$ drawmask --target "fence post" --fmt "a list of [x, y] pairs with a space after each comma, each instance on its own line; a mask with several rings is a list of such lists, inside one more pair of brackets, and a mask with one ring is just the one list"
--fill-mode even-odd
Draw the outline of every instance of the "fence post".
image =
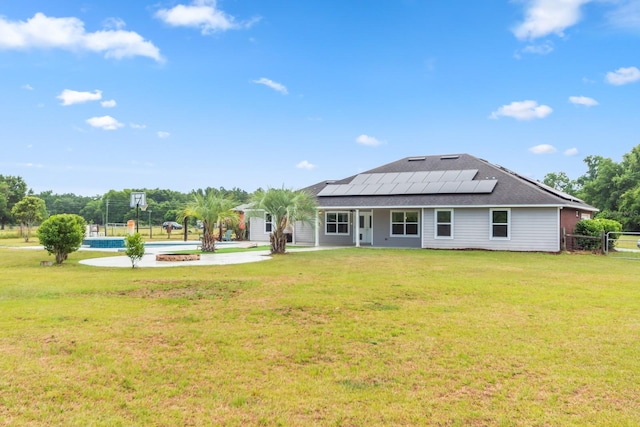
[[607, 255], [608, 251], [608, 243], [607, 234], [604, 232], [606, 231], [602, 231], [601, 239], [602, 249], [602, 253], [605, 255]]
[[561, 231], [562, 235], [561, 239], [561, 246], [563, 251], [565, 252], [567, 251], [566, 234], [566, 228], [562, 226]]

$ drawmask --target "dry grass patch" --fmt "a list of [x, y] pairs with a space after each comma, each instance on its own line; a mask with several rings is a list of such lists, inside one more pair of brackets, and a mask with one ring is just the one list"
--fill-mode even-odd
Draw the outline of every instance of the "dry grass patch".
[[250, 282], [235, 280], [212, 281], [210, 280], [164, 280], [160, 279], [148, 280], [132, 280], [135, 287], [129, 290], [124, 290], [116, 292], [117, 295], [129, 297], [146, 298], [152, 298], [187, 299], [230, 298], [236, 296], [244, 289], [250, 286]]

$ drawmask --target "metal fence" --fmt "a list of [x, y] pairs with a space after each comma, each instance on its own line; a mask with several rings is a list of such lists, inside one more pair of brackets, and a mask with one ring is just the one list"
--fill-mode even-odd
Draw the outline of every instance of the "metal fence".
[[605, 235], [599, 236], [592, 236], [573, 234], [567, 234], [563, 233], [563, 249], [569, 251], [589, 251], [597, 253], [603, 253]]
[[605, 239], [604, 253], [608, 256], [625, 259], [636, 259], [640, 260], [640, 232], [607, 232]]

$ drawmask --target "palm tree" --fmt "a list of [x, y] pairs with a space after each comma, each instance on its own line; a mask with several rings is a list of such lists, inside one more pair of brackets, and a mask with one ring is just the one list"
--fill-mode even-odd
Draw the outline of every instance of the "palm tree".
[[263, 210], [271, 215], [273, 227], [270, 235], [271, 251], [272, 254], [284, 254], [286, 249], [286, 244], [287, 240], [285, 232], [289, 226], [299, 221], [304, 222], [311, 222], [315, 219], [317, 203], [315, 197], [303, 190], [296, 191], [284, 188], [276, 189], [271, 188], [266, 191], [258, 191], [253, 196], [253, 208], [259, 210]]
[[205, 193], [193, 192], [193, 197], [191, 201], [187, 203], [181, 214], [183, 219], [190, 217], [194, 217], [202, 221], [204, 232], [202, 239], [202, 252], [215, 252], [215, 245], [214, 230], [218, 222], [224, 222], [233, 224], [237, 222], [239, 217], [238, 213], [232, 210], [236, 204], [233, 199], [220, 196], [211, 191]]

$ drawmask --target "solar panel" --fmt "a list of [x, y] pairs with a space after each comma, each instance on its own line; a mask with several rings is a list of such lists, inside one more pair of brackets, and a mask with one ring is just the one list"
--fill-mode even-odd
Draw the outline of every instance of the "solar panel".
[[395, 183], [404, 183], [411, 182], [412, 178], [414, 174], [413, 172], [406, 172], [402, 173], [399, 173], [397, 177], [392, 181]]
[[418, 171], [420, 172], [415, 172], [411, 178], [411, 182], [417, 183], [424, 182], [425, 177], [427, 177], [428, 176], [430, 172], [426, 171]]
[[457, 170], [447, 170], [449, 171], [445, 171], [444, 175], [441, 177], [440, 181], [450, 182], [454, 181], [457, 181], [457, 177], [458, 177], [461, 171]]
[[375, 194], [382, 185], [383, 184], [367, 184], [362, 194], [370, 195]]
[[395, 193], [393, 191], [397, 184], [390, 183], [388, 184], [382, 184], [380, 188], [376, 191], [375, 195], [391, 195]]
[[444, 175], [444, 171], [430, 171], [427, 177], [425, 177], [423, 182], [437, 182], [441, 181], [441, 177]]
[[423, 194], [425, 189], [426, 188], [428, 184], [426, 183], [419, 182], [417, 183], [412, 183], [407, 192], [407, 194]]
[[393, 190], [395, 194], [409, 194], [409, 188], [414, 184], [410, 183], [400, 183], [398, 184], [397, 184], [394, 190]]
[[366, 184], [361, 184], [357, 185], [349, 185], [345, 194], [346, 195], [359, 195], [363, 193], [367, 186]]
[[383, 184], [392, 183], [397, 176], [400, 174], [398, 173], [385, 173], [378, 182]]
[[379, 173], [374, 173], [372, 174], [368, 174], [368, 176], [365, 182], [367, 184], [373, 184], [378, 183], [378, 182], [382, 177], [385, 174]]
[[361, 175], [357, 175], [351, 182], [351, 184], [357, 185], [358, 184], [364, 184], [365, 182], [368, 178], [370, 174], [359, 174]]
[[444, 182], [443, 186], [439, 189], [438, 194], [447, 194], [456, 193], [459, 186], [460, 186], [461, 182], [457, 181], [450, 181], [448, 182]]
[[424, 190], [425, 195], [426, 194], [437, 194], [442, 186], [444, 185], [444, 182], [429, 182]]
[[478, 171], [479, 170], [462, 170], [459, 176], [458, 175], [458, 180], [463, 181], [471, 181], [477, 175]]
[[461, 181], [459, 186], [457, 190], [457, 193], [474, 193], [480, 181]]
[[349, 190], [352, 187], [349, 185], [342, 184], [340, 185], [336, 185], [336, 188], [332, 195], [336, 196], [343, 195], [347, 195]]
[[493, 179], [495, 180], [484, 180], [478, 181], [479, 183], [476, 189], [476, 193], [491, 193], [494, 189], [497, 183], [497, 180]]
[[468, 194], [491, 193], [497, 184], [497, 180], [472, 180], [479, 173], [475, 168], [465, 170], [427, 171], [359, 174], [348, 184], [329, 184], [319, 192], [319, 196], [393, 195], [408, 194], [459, 194], [464, 193]]
[[327, 196], [332, 195], [338, 186], [336, 185], [326, 185], [318, 194], [318, 196]]

